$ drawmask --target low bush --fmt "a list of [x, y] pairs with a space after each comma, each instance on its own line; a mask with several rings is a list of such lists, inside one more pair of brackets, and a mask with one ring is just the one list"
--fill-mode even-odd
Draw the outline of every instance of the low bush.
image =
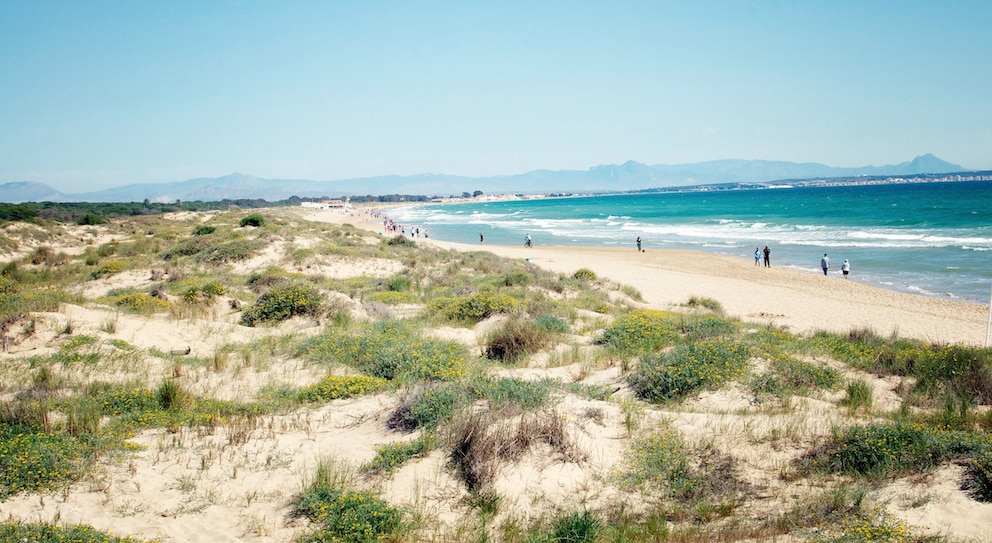
[[421, 336], [417, 330], [400, 321], [392, 320], [383, 320], [369, 324], [354, 334], [343, 331], [334, 331], [316, 336], [302, 343], [299, 350], [300, 354], [321, 361], [340, 363], [353, 367], [366, 374], [390, 380], [400, 377], [422, 380], [453, 380], [465, 375], [467, 351], [464, 346], [456, 342]]
[[564, 334], [570, 331], [569, 323], [562, 319], [551, 315], [543, 315], [534, 319], [534, 325], [541, 329], [553, 334]]
[[459, 385], [451, 383], [441, 383], [421, 388], [409, 398], [403, 402], [391, 415], [386, 424], [391, 428], [409, 431], [419, 428], [434, 430], [470, 403], [472, 398], [466, 389]]
[[862, 379], [858, 379], [847, 382], [846, 389], [846, 396], [840, 403], [847, 406], [850, 410], [855, 411], [861, 409], [867, 410], [871, 408], [873, 403], [873, 389], [869, 383]]
[[[72, 525], [54, 524], [42, 522], [27, 523], [12, 519], [0, 522], [0, 541], [11, 542], [56, 543], [140, 543], [145, 540], [123, 536], [117, 536], [107, 532], [97, 530], [91, 526], [85, 525]], [[148, 540], [148, 543], [153, 543], [160, 540]]]
[[196, 236], [208, 235], [213, 233], [216, 231], [216, 227], [208, 225], [199, 225], [194, 231], [193, 235]]
[[409, 290], [412, 284], [412, 282], [409, 277], [400, 275], [391, 278], [386, 282], [386, 286], [389, 291], [400, 292], [404, 292]]
[[203, 249], [200, 253], [199, 259], [205, 263], [218, 264], [243, 261], [255, 256], [260, 250], [266, 246], [266, 242], [262, 240], [253, 240], [238, 239], [215, 245], [211, 245]]
[[510, 318], [489, 332], [484, 340], [486, 357], [495, 360], [506, 363], [512, 363], [527, 355], [533, 354], [553, 344], [554, 340], [554, 334], [541, 327], [535, 325], [533, 321], [525, 320], [518, 318]]
[[470, 491], [474, 493], [491, 485], [504, 463], [514, 462], [536, 445], [541, 444], [548, 446], [564, 462], [578, 462], [586, 459], [586, 455], [578, 448], [568, 431], [562, 415], [556, 412], [529, 412], [519, 415], [507, 416], [513, 413], [485, 411], [467, 414], [453, 422], [446, 441], [450, 449], [451, 460]]
[[244, 227], [248, 226], [257, 227], [261, 227], [265, 225], [265, 218], [260, 214], [256, 213], [252, 213], [242, 218], [239, 223], [239, 226]]
[[376, 447], [376, 456], [369, 462], [362, 466], [363, 471], [378, 473], [390, 473], [412, 458], [426, 456], [435, 446], [434, 438], [427, 434], [423, 434], [419, 437], [411, 441], [391, 443]]
[[107, 262], [91, 273], [91, 279], [98, 279], [103, 277], [121, 272], [127, 269], [127, 265], [121, 261], [114, 260]]
[[744, 375], [750, 355], [749, 349], [743, 345], [716, 341], [703, 341], [703, 342], [680, 345], [673, 350], [649, 357], [641, 361], [636, 370], [628, 377], [628, 381], [638, 397], [651, 402], [665, 402], [679, 399], [705, 388], [715, 388]]
[[802, 472], [818, 471], [856, 475], [874, 479], [879, 479], [904, 474], [925, 472], [952, 458], [989, 450], [992, 443], [985, 434], [978, 435], [965, 432], [946, 432], [918, 424], [900, 422], [889, 424], [873, 424], [849, 427], [836, 433], [827, 443], [803, 456], [797, 463]]
[[255, 326], [260, 323], [267, 322], [280, 322], [295, 316], [301, 316], [305, 315], [314, 316], [319, 315], [323, 300], [323, 295], [313, 286], [300, 282], [283, 285], [276, 285], [259, 297], [254, 305], [243, 312], [239, 323], [248, 326]]
[[168, 261], [178, 257], [194, 255], [199, 253], [211, 245], [212, 241], [211, 237], [199, 236], [195, 236], [183, 240], [171, 247], [162, 254], [162, 258]]
[[171, 307], [169, 302], [146, 293], [128, 293], [113, 297], [112, 304], [125, 311], [141, 314], [153, 313], [166, 311]]
[[622, 484], [629, 486], [647, 484], [674, 492], [680, 492], [693, 489], [698, 484], [691, 472], [686, 444], [677, 431], [669, 428], [662, 429], [636, 438], [630, 445], [624, 456], [621, 477]]
[[76, 222], [77, 225], [98, 225], [105, 224], [109, 221], [105, 217], [91, 213], [87, 213], [79, 218]]
[[377, 291], [369, 293], [363, 297], [363, 301], [367, 303], [381, 303], [389, 305], [393, 305], [414, 303], [418, 300], [413, 293], [405, 291]]
[[82, 475], [89, 451], [77, 438], [44, 430], [16, 424], [0, 424], [0, 501], [21, 492], [50, 491], [77, 479]]
[[470, 385], [475, 396], [488, 401], [493, 409], [511, 405], [523, 410], [533, 410], [546, 405], [549, 401], [553, 390], [557, 389], [560, 384], [558, 381], [547, 379], [536, 381], [525, 380], [516, 378], [483, 378], [473, 380]]
[[603, 330], [599, 341], [611, 347], [620, 352], [629, 353], [641, 352], [648, 353], [673, 344], [679, 339], [678, 329], [681, 317], [672, 313], [653, 310], [631, 310], [623, 313], [614, 319], [612, 323]]
[[401, 511], [370, 493], [350, 490], [346, 486], [345, 481], [335, 480], [333, 474], [329, 476], [320, 472], [327, 467], [318, 466], [318, 474], [291, 502], [291, 516], [307, 518], [312, 524], [313, 531], [296, 540], [301, 543], [335, 542], [372, 543], [383, 539], [398, 529], [402, 518]]
[[830, 390], [838, 387], [842, 378], [840, 372], [826, 365], [809, 363], [790, 356], [777, 356], [770, 363], [771, 368], [791, 390], [806, 391], [817, 389], [825, 389]]
[[965, 480], [962, 486], [972, 497], [978, 501], [988, 503], [992, 503], [992, 447], [985, 447], [975, 453], [973, 457], [965, 464], [966, 468]]
[[597, 279], [597, 276], [595, 272], [588, 268], [581, 268], [572, 274], [572, 278], [582, 281], [593, 281]]
[[226, 290], [224, 286], [217, 283], [209, 282], [202, 285], [195, 283], [188, 284], [183, 291], [181, 296], [184, 301], [188, 303], [212, 303], [216, 297], [226, 294]]
[[441, 297], [431, 300], [428, 304], [429, 311], [450, 320], [469, 322], [477, 322], [492, 315], [499, 313], [506, 313], [515, 309], [517, 304], [515, 299], [509, 295], [488, 291], [484, 291], [469, 296], [447, 297]]
[[603, 529], [603, 524], [589, 511], [573, 512], [573, 513], [553, 519], [551, 530], [551, 540], [557, 543], [595, 543]]
[[57, 253], [49, 247], [45, 246], [41, 247], [38, 247], [28, 258], [31, 263], [35, 265], [57, 266], [66, 264], [68, 261], [68, 256], [63, 252]]
[[313, 403], [364, 395], [382, 390], [389, 382], [384, 379], [369, 376], [353, 375], [329, 375], [324, 377], [316, 383], [300, 389], [298, 396], [301, 401]]
[[691, 296], [687, 302], [687, 306], [694, 308], [704, 308], [721, 316], [724, 312], [724, 309], [721, 303], [717, 300], [712, 298], [699, 296]]

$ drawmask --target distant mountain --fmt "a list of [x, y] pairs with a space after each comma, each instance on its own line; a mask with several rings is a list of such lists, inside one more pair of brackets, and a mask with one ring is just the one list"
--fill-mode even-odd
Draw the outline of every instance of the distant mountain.
[[17, 203], [30, 201], [37, 202], [47, 201], [54, 202], [59, 202], [69, 200], [66, 196], [55, 189], [43, 183], [37, 182], [11, 182], [0, 185], [0, 201], [12, 203]]
[[773, 181], [862, 176], [897, 176], [930, 173], [937, 174], [969, 171], [962, 166], [946, 162], [929, 153], [896, 165], [844, 168], [815, 163], [755, 160], [720, 160], [678, 165], [646, 165], [631, 160], [622, 164], [599, 165], [585, 170], [538, 170], [510, 176], [472, 177], [431, 174], [407, 176], [383, 176], [333, 181], [262, 179], [238, 173], [216, 178], [203, 178], [171, 183], [131, 184], [89, 193], [63, 194], [42, 183], [19, 182], [0, 185], [0, 202], [49, 201], [138, 202], [146, 199], [156, 202], [235, 199], [262, 199], [273, 201], [292, 197], [335, 197], [361, 195], [408, 194], [447, 196], [480, 190], [486, 193], [604, 192], [692, 185], [730, 183], [764, 183]]

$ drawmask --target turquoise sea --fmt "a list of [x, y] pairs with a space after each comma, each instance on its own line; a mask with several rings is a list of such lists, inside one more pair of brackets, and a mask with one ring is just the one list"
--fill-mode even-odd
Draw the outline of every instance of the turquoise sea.
[[830, 274], [840, 278], [840, 266], [844, 259], [851, 261], [851, 279], [895, 290], [987, 304], [992, 286], [992, 181], [953, 182], [633, 194], [410, 206], [389, 209], [389, 217], [404, 225], [428, 230], [432, 238], [475, 244], [483, 233], [487, 244], [522, 245], [525, 235], [531, 235], [535, 245], [634, 247], [636, 237], [641, 236], [645, 250], [674, 248], [706, 251], [753, 261], [754, 248], [770, 246], [772, 266], [785, 266], [819, 273], [819, 258], [826, 252], [832, 261]]

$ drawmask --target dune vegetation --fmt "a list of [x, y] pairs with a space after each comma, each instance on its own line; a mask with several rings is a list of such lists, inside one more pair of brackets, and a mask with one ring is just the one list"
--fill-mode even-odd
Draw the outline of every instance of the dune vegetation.
[[966, 541], [970, 536], [934, 529], [919, 520], [941, 515], [943, 502], [979, 515], [992, 503], [992, 350], [879, 335], [869, 328], [799, 334], [726, 316], [718, 300], [694, 297], [678, 307], [650, 308], [634, 290], [584, 269], [566, 276], [483, 251], [455, 252], [342, 224], [310, 222], [293, 207], [124, 217], [75, 225], [42, 219], [4, 223], [0, 248], [6, 254], [0, 273], [0, 514], [1, 541], [398, 541], [602, 542], [611, 541]]

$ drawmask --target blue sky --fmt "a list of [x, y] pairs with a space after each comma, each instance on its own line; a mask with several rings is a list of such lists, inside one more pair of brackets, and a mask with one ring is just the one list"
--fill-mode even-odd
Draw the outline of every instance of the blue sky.
[[971, 169], [992, 169], [992, 1], [730, 1], [476, 2], [88, 0], [84, 1], [0, 0], [0, 181], [38, 181], [71, 193], [131, 183], [176, 181], [241, 172], [261, 177], [327, 180], [390, 174], [442, 173], [473, 176], [506, 175], [538, 169], [584, 169], [603, 163], [675, 164], [729, 158], [820, 162], [834, 166], [891, 165], [928, 152]]

